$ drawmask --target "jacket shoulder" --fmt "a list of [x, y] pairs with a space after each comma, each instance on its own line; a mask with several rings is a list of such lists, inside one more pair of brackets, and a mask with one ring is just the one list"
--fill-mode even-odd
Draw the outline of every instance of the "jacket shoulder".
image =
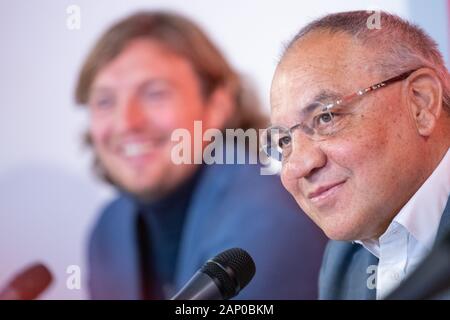
[[89, 244], [89, 250], [92, 250], [100, 245], [107, 245], [110, 239], [116, 237], [121, 228], [128, 226], [132, 222], [134, 206], [130, 199], [123, 195], [120, 195], [104, 206], [99, 215], [90, 233]]
[[378, 259], [360, 245], [352, 242], [330, 240], [327, 245], [325, 250], [319, 277], [319, 299], [373, 299], [376, 293], [375, 286], [371, 286], [371, 282], [376, 274]]
[[317, 281], [323, 250], [326, 240], [322, 232], [301, 210], [293, 198], [283, 187], [278, 175], [264, 176], [260, 174], [260, 165], [235, 165], [209, 169], [211, 174], [202, 182], [203, 186], [197, 193], [198, 202], [191, 208], [192, 212], [184, 237], [185, 241], [182, 249], [177, 286], [183, 285], [203, 262], [224, 250], [234, 247], [242, 248], [252, 256], [258, 269], [254, 278], [246, 289], [239, 295], [239, 299], [317, 299]]

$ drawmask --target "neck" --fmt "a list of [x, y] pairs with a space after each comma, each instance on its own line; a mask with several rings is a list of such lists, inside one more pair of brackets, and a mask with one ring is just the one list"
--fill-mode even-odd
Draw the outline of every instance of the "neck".
[[436, 144], [433, 148], [425, 148], [420, 150], [421, 159], [423, 159], [421, 168], [416, 171], [416, 179], [411, 182], [411, 187], [407, 193], [405, 193], [403, 198], [395, 209], [391, 213], [388, 217], [379, 227], [369, 239], [379, 239], [385, 232], [394, 219], [401, 210], [420, 188], [431, 175], [438, 166], [450, 148], [450, 140], [445, 143]]

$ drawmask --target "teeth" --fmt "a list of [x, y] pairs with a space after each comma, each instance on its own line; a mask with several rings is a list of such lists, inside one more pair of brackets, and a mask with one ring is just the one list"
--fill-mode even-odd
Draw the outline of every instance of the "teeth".
[[154, 144], [150, 143], [129, 143], [127, 144], [126, 144], [122, 147], [123, 153], [126, 157], [134, 157], [149, 153], [152, 149]]

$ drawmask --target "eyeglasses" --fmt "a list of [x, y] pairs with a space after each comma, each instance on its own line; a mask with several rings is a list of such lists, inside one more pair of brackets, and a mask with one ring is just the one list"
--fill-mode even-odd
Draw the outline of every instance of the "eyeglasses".
[[319, 102], [314, 102], [300, 112], [305, 113], [304, 121], [301, 122], [289, 128], [281, 126], [272, 126], [264, 130], [260, 136], [261, 146], [266, 155], [275, 160], [281, 161], [289, 156], [292, 140], [292, 134], [294, 130], [300, 129], [304, 132], [306, 136], [315, 141], [320, 141], [334, 135], [346, 127], [349, 123], [348, 115], [352, 114], [351, 103], [370, 92], [374, 91], [407, 78], [418, 69], [414, 69], [406, 72], [353, 93], [340, 98], [332, 103], [326, 104]]

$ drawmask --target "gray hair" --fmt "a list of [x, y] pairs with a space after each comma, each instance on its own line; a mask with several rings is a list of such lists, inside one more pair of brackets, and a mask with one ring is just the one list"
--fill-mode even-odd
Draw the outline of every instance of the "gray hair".
[[312, 22], [302, 28], [288, 44], [282, 56], [281, 60], [300, 39], [311, 32], [324, 30], [332, 34], [343, 33], [350, 35], [360, 43], [376, 49], [381, 59], [376, 62], [378, 70], [386, 76], [393, 76], [412, 69], [427, 67], [434, 70], [441, 83], [443, 90], [443, 105], [450, 114], [450, 76], [436, 42], [420, 27], [405, 20], [396, 15], [380, 11], [380, 29], [368, 27], [369, 17], [374, 13], [363, 11], [351, 11], [331, 14], [327, 15]]

